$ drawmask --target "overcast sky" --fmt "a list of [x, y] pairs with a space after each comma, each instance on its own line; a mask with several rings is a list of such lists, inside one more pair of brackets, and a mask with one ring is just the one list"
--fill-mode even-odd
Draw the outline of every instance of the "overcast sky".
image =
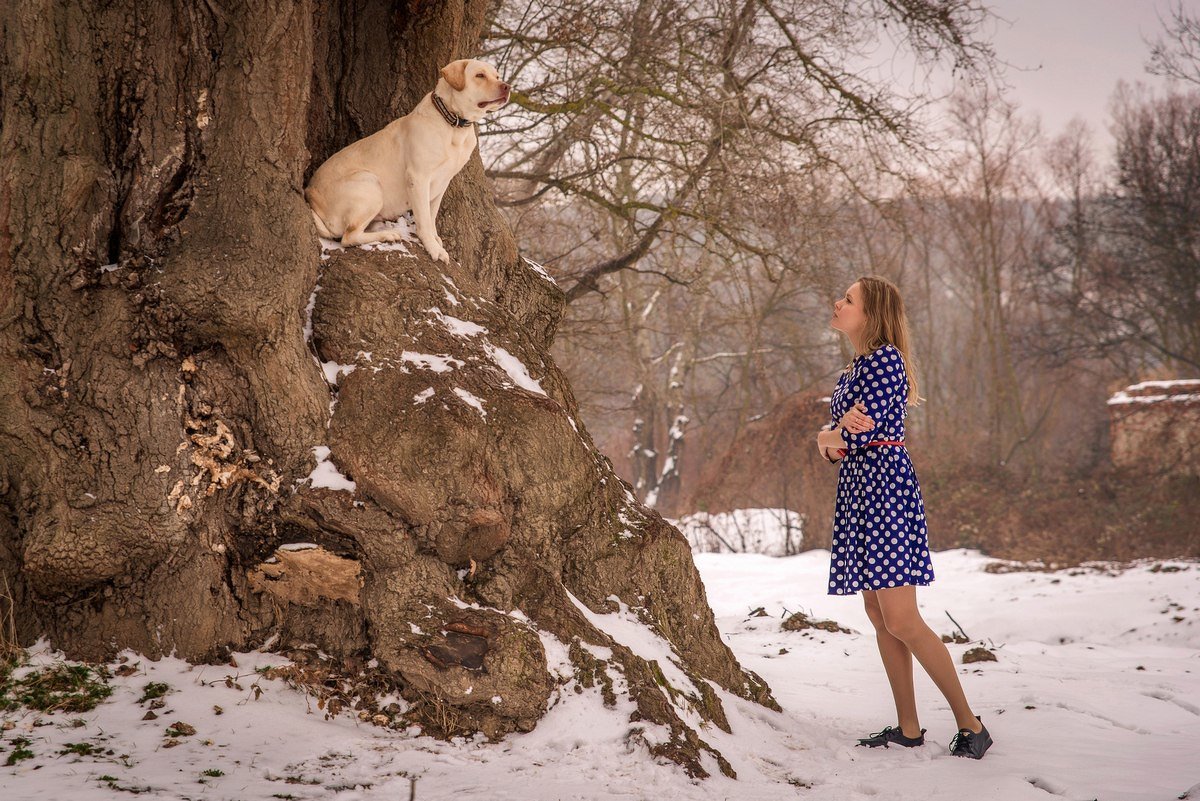
[[[1099, 142], [1107, 142], [1108, 103], [1118, 80], [1142, 81], [1153, 87], [1166, 87], [1166, 81], [1145, 72], [1150, 42], [1163, 35], [1161, 19], [1168, 19], [1176, 0], [984, 0], [996, 15], [1004, 19], [992, 22], [993, 30], [986, 34], [994, 44], [998, 57], [1009, 65], [1005, 72], [1012, 87], [1011, 96], [1026, 113], [1035, 112], [1041, 119], [1043, 132], [1052, 136], [1062, 132], [1067, 122], [1077, 115], [1088, 122]], [[1184, 7], [1200, 12], [1200, 0], [1184, 0]]]

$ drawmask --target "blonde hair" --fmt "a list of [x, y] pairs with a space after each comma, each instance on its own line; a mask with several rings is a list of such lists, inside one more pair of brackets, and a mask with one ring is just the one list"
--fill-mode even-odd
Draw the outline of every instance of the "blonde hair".
[[865, 276], [858, 279], [862, 297], [862, 305], [865, 321], [863, 332], [863, 344], [867, 354], [886, 344], [891, 344], [899, 350], [902, 356], [908, 381], [908, 404], [916, 406], [922, 400], [918, 393], [917, 365], [912, 355], [910, 332], [902, 298], [897, 286], [886, 278], [871, 276]]

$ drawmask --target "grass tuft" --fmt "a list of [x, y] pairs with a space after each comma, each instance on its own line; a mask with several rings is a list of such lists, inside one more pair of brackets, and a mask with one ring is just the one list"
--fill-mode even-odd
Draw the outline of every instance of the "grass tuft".
[[19, 678], [13, 678], [15, 665], [11, 666], [0, 675], [0, 709], [10, 711], [23, 707], [49, 713], [60, 711], [73, 712], [85, 712], [93, 709], [112, 694], [112, 689], [107, 682], [111, 675], [107, 669], [100, 665], [72, 664], [60, 663], [35, 669]]

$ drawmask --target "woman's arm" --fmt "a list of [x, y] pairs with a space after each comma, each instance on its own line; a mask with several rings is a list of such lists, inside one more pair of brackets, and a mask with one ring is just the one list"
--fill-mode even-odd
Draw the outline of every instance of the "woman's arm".
[[865, 413], [874, 425], [858, 432], [844, 428], [839, 432], [847, 450], [852, 451], [865, 446], [878, 437], [876, 433], [884, 422], [900, 412], [907, 388], [907, 379], [901, 354], [894, 346], [885, 346], [867, 357], [866, 367], [855, 382], [857, 403], [865, 406]]
[[866, 413], [867, 407], [862, 401], [856, 401], [854, 406], [843, 415], [840, 421], [834, 424], [833, 427], [840, 427], [855, 433], [863, 433], [872, 430], [876, 424]]
[[[823, 458], [832, 463], [836, 462], [844, 455], [845, 447], [844, 442], [841, 438], [839, 429], [835, 428], [833, 429], [823, 428], [819, 433], [817, 439], [818, 448]], [[839, 455], [837, 459], [833, 458], [831, 453]], [[842, 450], [842, 454], [837, 452]]]

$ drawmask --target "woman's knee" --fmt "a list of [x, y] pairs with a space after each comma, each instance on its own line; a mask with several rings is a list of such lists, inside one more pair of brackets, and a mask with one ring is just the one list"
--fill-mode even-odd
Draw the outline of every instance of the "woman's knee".
[[924, 633], [927, 627], [918, 614], [887, 614], [885, 611], [882, 615], [884, 626], [891, 635], [905, 643], [909, 643]]

